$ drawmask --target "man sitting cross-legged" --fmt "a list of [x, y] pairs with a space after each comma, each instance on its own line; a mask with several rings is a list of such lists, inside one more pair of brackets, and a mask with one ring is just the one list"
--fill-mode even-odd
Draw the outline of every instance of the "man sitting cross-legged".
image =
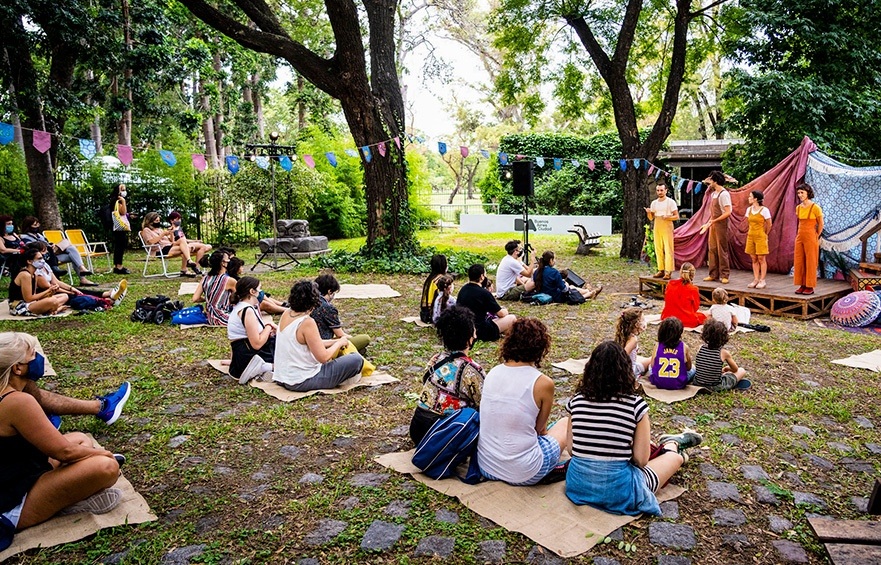
[[477, 339], [483, 341], [497, 341], [501, 335], [508, 332], [517, 318], [500, 306], [490, 291], [486, 288], [488, 280], [485, 275], [485, 267], [481, 264], [474, 264], [468, 269], [469, 282], [460, 289], [457, 298], [457, 305], [465, 307], [472, 311], [475, 317], [475, 325], [477, 333]]
[[[524, 247], [519, 240], [511, 240], [505, 245], [506, 255], [498, 265], [496, 279], [496, 297], [501, 300], [516, 301], [525, 293], [534, 290], [534, 283], [532, 276], [535, 267], [529, 260], [529, 254], [525, 252]], [[525, 265], [523, 260], [524, 252], [526, 256]]]

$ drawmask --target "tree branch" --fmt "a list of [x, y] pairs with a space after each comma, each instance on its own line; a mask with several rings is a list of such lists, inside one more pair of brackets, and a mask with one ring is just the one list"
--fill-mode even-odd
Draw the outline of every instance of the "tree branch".
[[689, 14], [689, 19], [693, 19], [698, 16], [702, 15], [709, 10], [717, 6], [729, 1], [730, 0], [718, 0], [701, 9], [696, 11]]
[[642, 0], [630, 0], [627, 5], [623, 22], [619, 32], [615, 51], [612, 57], [612, 63], [623, 75], [627, 65], [637, 26], [642, 5]]
[[583, 16], [564, 16], [568, 24], [575, 30], [581, 41], [597, 68], [601, 76], [608, 82], [608, 77], [611, 66], [611, 62], [609, 58], [585, 21]]

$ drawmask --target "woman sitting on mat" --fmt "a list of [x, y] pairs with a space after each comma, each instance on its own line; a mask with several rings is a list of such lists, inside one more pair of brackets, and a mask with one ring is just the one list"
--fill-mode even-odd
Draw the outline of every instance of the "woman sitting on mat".
[[662, 447], [653, 449], [650, 442], [651, 430], [647, 404], [634, 390], [636, 385], [629, 357], [620, 345], [610, 340], [600, 344], [593, 350], [575, 394], [566, 405], [571, 416], [569, 423], [572, 456], [566, 475], [566, 496], [577, 505], [589, 505], [609, 513], [623, 515], [662, 514], [655, 494], [688, 459], [684, 449], [701, 444], [701, 435], [691, 432], [661, 436], [658, 441]]
[[311, 317], [316, 321], [321, 339], [325, 340], [336, 339], [345, 337], [362, 354], [371, 341], [370, 335], [360, 334], [353, 336], [346, 333], [342, 328], [338, 310], [332, 303], [334, 296], [340, 291], [340, 285], [335, 276], [329, 273], [325, 273], [318, 276], [315, 280], [320, 296], [321, 304], [310, 313]]
[[229, 300], [234, 307], [228, 318], [227, 333], [232, 349], [232, 358], [229, 370], [231, 376], [239, 379], [240, 384], [245, 384], [260, 375], [272, 372], [275, 352], [277, 325], [271, 322], [265, 323], [259, 310], [259, 304], [263, 294], [259, 280], [253, 277], [246, 276], [239, 279]]
[[697, 327], [703, 324], [707, 317], [704, 313], [698, 311], [701, 303], [699, 291], [693, 283], [696, 268], [690, 263], [682, 263], [680, 270], [680, 278], [672, 280], [667, 284], [664, 298], [665, 302], [661, 316], [662, 320], [671, 317], [678, 317], [684, 327], [689, 328]]
[[602, 289], [602, 285], [595, 289], [590, 285], [585, 288], [580, 288], [568, 285], [564, 280], [560, 272], [555, 267], [555, 252], [546, 250], [539, 259], [538, 266], [533, 274], [535, 286], [534, 292], [547, 294], [551, 296], [553, 303], [568, 303], [571, 290], [577, 291], [585, 300], [595, 298]]
[[80, 512], [104, 513], [111, 510], [120, 502], [121, 492], [110, 488], [118, 481], [119, 465], [112, 452], [94, 447], [92, 440], [82, 433], [61, 434], [55, 428], [33, 395], [21, 392], [43, 370], [31, 367], [36, 359], [36, 338], [23, 332], [0, 332], [0, 448], [4, 454], [0, 462], [0, 476], [4, 482], [0, 493], [0, 551], [9, 547], [16, 532], [43, 522], [59, 513], [70, 514]]
[[274, 381], [290, 391], [303, 392], [320, 389], [332, 389], [349, 379], [359, 376], [364, 366], [364, 358], [356, 352], [335, 358], [339, 351], [348, 345], [348, 339], [322, 340], [316, 322], [309, 314], [320, 305], [320, 297], [317, 285], [311, 281], [303, 280], [294, 283], [288, 300], [290, 307], [281, 317], [276, 343]]
[[44, 290], [40, 290], [40, 276], [36, 273], [46, 266], [42, 253], [37, 248], [30, 248], [25, 250], [21, 257], [23, 267], [19, 272], [12, 275], [8, 293], [10, 314], [14, 316], [43, 315], [50, 315], [59, 313], [64, 308], [69, 296], [61, 291], [60, 284], [51, 285]]
[[216, 250], [209, 258], [210, 271], [202, 278], [194, 293], [193, 302], [206, 302], [206, 316], [210, 325], [221, 326], [227, 326], [230, 309], [230, 295], [235, 292], [236, 280], [228, 275], [226, 270], [229, 259], [226, 251]]
[[[180, 276], [187, 277], [192, 277], [203, 274], [196, 263], [191, 260], [189, 244], [185, 237], [174, 239], [175, 229], [162, 229], [159, 214], [155, 212], [148, 212], [144, 218], [142, 224], [141, 236], [147, 245], [156, 246], [166, 258], [181, 257], [181, 265]], [[187, 272], [188, 267], [193, 270], [194, 274]]]
[[473, 313], [467, 308], [454, 306], [444, 311], [435, 324], [437, 335], [443, 341], [444, 351], [436, 354], [429, 360], [423, 379], [423, 384], [418, 403], [410, 425], [410, 437], [417, 446], [429, 429], [435, 422], [446, 414], [465, 407], [479, 409], [485, 374], [481, 366], [468, 356], [476, 337]]
[[[272, 315], [282, 314], [288, 306], [286, 302], [282, 302], [267, 294], [266, 293], [259, 305], [260, 310], [265, 313]], [[228, 275], [237, 281], [241, 279], [245, 275], [244, 270], [245, 264], [242, 259], [232, 254], [229, 259], [226, 271]], [[230, 248], [221, 248], [217, 251], [223, 250], [226, 251]]]
[[503, 363], [493, 368], [486, 376], [480, 403], [480, 430], [478, 444], [478, 456], [483, 476], [491, 480], [500, 480], [515, 486], [533, 485], [539, 482], [559, 463], [562, 451], [570, 448], [567, 417], [549, 428], [547, 424], [554, 401], [554, 381], [539, 370], [540, 365], [550, 349], [550, 337], [544, 323], [535, 318], [521, 318], [516, 321], [499, 349]]

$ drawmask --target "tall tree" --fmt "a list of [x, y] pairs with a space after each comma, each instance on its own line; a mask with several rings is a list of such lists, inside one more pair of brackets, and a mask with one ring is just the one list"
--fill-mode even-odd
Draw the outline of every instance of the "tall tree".
[[[325, 17], [330, 23], [335, 43], [332, 54], [326, 56], [308, 48], [299, 37], [281, 23], [277, 11], [262, 0], [233, 0], [249, 23], [242, 23], [230, 15], [228, 9], [221, 10], [202, 0], [181, 0], [197, 17], [245, 47], [282, 58], [307, 80], [340, 102], [346, 120], [356, 144], [363, 147], [404, 135], [404, 106], [396, 67], [394, 30], [397, 0], [361, 0], [367, 19], [366, 29], [362, 28], [358, 7], [352, 0], [325, 1]], [[407, 248], [414, 243], [408, 200], [406, 165], [402, 146], [388, 142], [386, 157], [381, 157], [373, 146], [369, 162], [362, 151], [367, 209], [368, 249], [383, 238], [391, 249]]]

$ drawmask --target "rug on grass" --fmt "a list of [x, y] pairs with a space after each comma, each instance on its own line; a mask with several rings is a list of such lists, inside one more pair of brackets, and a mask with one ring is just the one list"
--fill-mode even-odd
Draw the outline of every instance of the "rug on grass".
[[[686, 400], [693, 397], [702, 392], [710, 392], [703, 388], [690, 385], [685, 388], [680, 390], [672, 390], [660, 389], [649, 383], [647, 377], [639, 380], [645, 395], [657, 400], [670, 404], [674, 402]], [[585, 365], [588, 359], [574, 359], [570, 358], [562, 362], [552, 363], [552, 366], [563, 370], [574, 375], [583, 375]]]
[[574, 375], [583, 375], [585, 366], [589, 358], [581, 359], [576, 359], [570, 358], [564, 361], [552, 363], [552, 367], [558, 368]]
[[178, 291], [178, 296], [191, 296], [195, 293], [197, 288], [200, 283], [198, 282], [182, 282]]
[[[182, 330], [197, 328], [207, 327], [212, 328], [221, 328], [226, 330], [227, 326], [214, 325], [206, 324], [182, 324], [177, 326]], [[267, 314], [263, 314], [262, 317], [264, 324], [274, 322], [273, 318]]]
[[816, 318], [813, 321], [817, 326], [828, 329], [842, 330], [851, 333], [881, 336], [881, 323], [876, 322], [862, 327], [847, 327], [836, 324], [828, 319], [823, 320]]
[[[424, 475], [411, 462], [413, 450], [406, 452], [390, 453], [374, 458], [377, 463], [398, 472], [412, 475], [414, 479], [439, 492], [456, 498], [469, 509], [508, 530], [521, 533], [540, 545], [562, 557], [572, 557], [585, 553], [615, 530], [637, 519], [638, 517], [612, 515], [588, 506], [577, 506], [565, 497], [565, 482], [527, 487], [514, 487], [499, 481], [488, 481], [473, 485], [468, 485], [455, 478], [435, 480]], [[657, 494], [659, 502], [675, 499], [685, 492], [684, 488], [669, 484]]]
[[408, 317], [401, 318], [401, 321], [407, 323], [414, 323], [418, 327], [423, 328], [428, 327], [432, 327], [432, 325], [424, 322], [417, 316], [412, 316]]
[[842, 359], [833, 360], [832, 363], [856, 368], [867, 369], [876, 372], [881, 372], [881, 349], [877, 349], [870, 352], [857, 355], [853, 355]]
[[[261, 389], [267, 394], [285, 402], [291, 402], [317, 394], [337, 394], [349, 391], [355, 388], [376, 386], [400, 381], [386, 372], [377, 371], [368, 376], [362, 377], [356, 382], [346, 381], [339, 387], [332, 389], [322, 389], [305, 392], [298, 392], [290, 391], [275, 383], [252, 380], [249, 384], [255, 388]], [[211, 366], [222, 373], [229, 375], [229, 364], [222, 365], [223, 361], [214, 359], [207, 361]]]
[[153, 514], [144, 498], [138, 493], [124, 476], [120, 475], [118, 481], [113, 487], [122, 491], [122, 501], [115, 509], [107, 513], [99, 515], [84, 513], [65, 516], [57, 516], [45, 522], [16, 533], [11, 546], [0, 553], [0, 562], [29, 549], [51, 547], [80, 540], [105, 528], [156, 521], [158, 517]]
[[61, 313], [56, 315], [28, 316], [14, 316], [10, 314], [8, 299], [0, 302], [0, 320], [11, 321], [27, 321], [41, 319], [65, 317], [70, 315], [74, 312], [72, 309], [68, 309]]
[[350, 284], [341, 284], [339, 292], [335, 295], [335, 299], [353, 298], [358, 299], [392, 298], [401, 296], [401, 294], [385, 284], [364, 284], [360, 285]]

